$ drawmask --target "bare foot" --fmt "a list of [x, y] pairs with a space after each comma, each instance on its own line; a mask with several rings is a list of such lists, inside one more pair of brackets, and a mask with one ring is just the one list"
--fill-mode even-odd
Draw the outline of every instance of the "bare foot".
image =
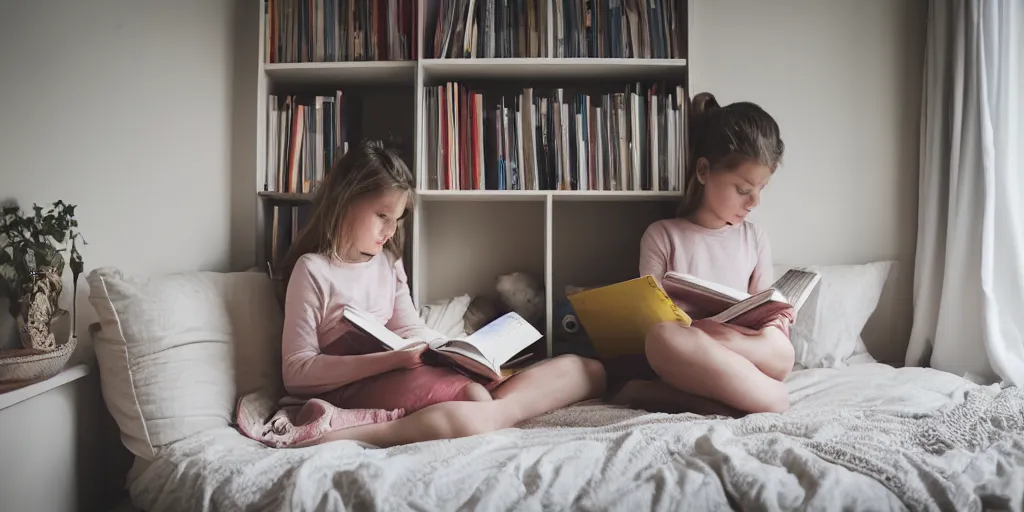
[[741, 411], [710, 399], [705, 398], [678, 390], [661, 381], [637, 380], [630, 380], [611, 400], [612, 404], [654, 412], [660, 412], [674, 414], [689, 412], [701, 415], [718, 415], [738, 418], [746, 415]]

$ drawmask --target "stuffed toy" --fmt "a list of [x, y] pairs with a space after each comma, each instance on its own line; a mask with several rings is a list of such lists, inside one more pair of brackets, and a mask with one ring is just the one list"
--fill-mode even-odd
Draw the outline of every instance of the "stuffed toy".
[[521, 272], [516, 272], [501, 276], [497, 279], [496, 288], [499, 296], [507, 311], [515, 311], [530, 323], [536, 326], [544, 321], [545, 311], [544, 285], [531, 275]]
[[[568, 299], [564, 299], [555, 304], [553, 312], [553, 326], [554, 330], [552, 347], [554, 355], [570, 353], [586, 357], [598, 358], [598, 357], [586, 332], [575, 313], [571, 303]], [[567, 285], [565, 290], [567, 296], [584, 290], [584, 288]]]
[[500, 276], [496, 281], [497, 301], [485, 295], [474, 297], [466, 311], [464, 318], [466, 333], [470, 334], [500, 316], [510, 311], [515, 311], [527, 321], [539, 329], [544, 320], [544, 290], [543, 283], [529, 274], [522, 272], [515, 272]]

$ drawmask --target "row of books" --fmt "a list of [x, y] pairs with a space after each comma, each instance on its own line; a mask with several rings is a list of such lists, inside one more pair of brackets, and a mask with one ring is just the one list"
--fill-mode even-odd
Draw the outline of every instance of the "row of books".
[[426, 89], [426, 155], [428, 188], [435, 190], [599, 190], [622, 191], [679, 191], [686, 160], [686, 96], [683, 86], [633, 84], [621, 91], [598, 94], [568, 91], [562, 88], [524, 88], [514, 93], [482, 92], [455, 81]]
[[429, 4], [426, 24], [429, 41], [424, 43], [424, 54], [439, 58], [546, 58], [684, 58], [685, 47], [682, 12], [684, 5], [676, 0], [438, 0]]
[[[673, 0], [429, 0], [425, 5], [423, 57], [444, 58], [627, 58], [677, 59], [686, 57], [684, 4]], [[416, 25], [418, 4], [416, 0], [264, 0], [265, 63], [284, 63], [413, 60], [418, 56]]]
[[361, 109], [359, 101], [347, 101], [343, 92], [339, 90], [333, 96], [269, 95], [267, 113], [265, 190], [278, 192], [311, 193], [331, 168], [332, 163], [346, 151], [350, 142], [361, 139], [360, 126]]
[[414, 33], [416, 8], [414, 0], [264, 0], [265, 34], [265, 62], [272, 63], [411, 60], [417, 55]]

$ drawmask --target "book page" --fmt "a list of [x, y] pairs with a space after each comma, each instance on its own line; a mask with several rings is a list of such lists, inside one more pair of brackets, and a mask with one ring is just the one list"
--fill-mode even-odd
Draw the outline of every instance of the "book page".
[[481, 328], [463, 340], [476, 348], [487, 360], [493, 367], [498, 367], [506, 362], [510, 358], [542, 337], [540, 332], [519, 315], [513, 311], [502, 316]]
[[405, 340], [393, 332], [388, 329], [369, 314], [350, 306], [346, 306], [342, 316], [352, 324], [352, 325], [378, 340], [388, 348], [392, 350], [399, 350], [411, 344], [416, 342], [416, 340]]
[[438, 348], [436, 352], [462, 370], [468, 370], [479, 374], [483, 368], [492, 375], [483, 375], [489, 377], [500, 376], [501, 372], [501, 365], [498, 361], [493, 362], [487, 359], [465, 340], [453, 340], [448, 343]]
[[663, 285], [665, 290], [677, 304], [695, 318], [705, 318], [713, 316], [722, 312], [742, 301], [750, 298], [750, 294], [726, 286], [687, 274], [672, 272], [667, 272], [663, 279]]
[[687, 274], [670, 271], [666, 273], [662, 280], [666, 290], [669, 294], [674, 296], [675, 294], [688, 295], [698, 294], [734, 303], [744, 300], [750, 297], [749, 293], [731, 288], [727, 286]]
[[714, 316], [710, 319], [719, 322], [728, 322], [741, 315], [759, 307], [772, 299], [776, 293], [774, 289], [767, 289], [744, 300], [738, 303], [724, 311]]
[[783, 296], [785, 301], [794, 306], [795, 309], [799, 309], [820, 279], [820, 274], [808, 270], [798, 269], [790, 269], [771, 286]]

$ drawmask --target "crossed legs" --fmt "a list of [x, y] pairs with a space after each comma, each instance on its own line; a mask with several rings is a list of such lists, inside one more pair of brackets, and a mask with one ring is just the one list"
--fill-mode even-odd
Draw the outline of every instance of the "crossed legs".
[[510, 378], [490, 394], [482, 387], [467, 386], [460, 401], [444, 402], [427, 407], [405, 417], [387, 422], [363, 425], [334, 431], [296, 447], [318, 444], [339, 440], [358, 440], [381, 448], [431, 440], [464, 437], [493, 431], [513, 426], [520, 422], [577, 402], [603, 396], [605, 387], [605, 373], [599, 361], [573, 356], [560, 356], [541, 362]]
[[788, 393], [783, 382], [793, 365], [793, 349], [785, 334], [776, 327], [767, 327], [758, 331], [740, 329], [708, 321], [697, 321], [689, 327], [673, 322], [658, 324], [647, 335], [645, 349], [648, 362], [661, 381], [631, 381], [613, 398], [613, 402], [634, 407], [665, 412], [689, 412], [738, 416], [748, 413], [767, 412], [783, 412], [789, 409]]
[[[783, 382], [793, 365], [793, 349], [787, 337], [776, 326], [754, 331], [745, 331], [707, 321], [697, 321], [688, 328], [671, 321], [654, 326], [646, 337], [646, 358], [660, 380], [628, 382], [614, 398], [613, 402], [649, 410], [737, 416], [759, 412], [785, 412], [789, 407], [788, 394]], [[544, 361], [511, 378], [492, 392], [478, 385], [466, 386], [460, 400], [432, 405], [397, 420], [348, 428], [332, 432], [297, 447], [342, 440], [358, 440], [381, 448], [424, 441], [472, 436], [513, 426], [520, 422], [577, 402], [603, 396], [606, 384], [603, 364], [595, 360], [568, 355]]]

